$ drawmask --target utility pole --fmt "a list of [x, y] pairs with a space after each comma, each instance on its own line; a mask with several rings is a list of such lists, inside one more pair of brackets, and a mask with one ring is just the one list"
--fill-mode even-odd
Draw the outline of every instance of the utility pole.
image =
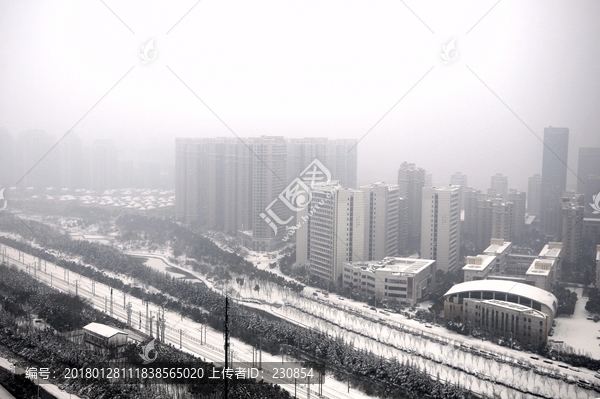
[[150, 327], [149, 324], [149, 315], [148, 302], [147, 300], [145, 301], [146, 307], [146, 333], [151, 333]]
[[262, 370], [262, 337], [259, 337], [259, 370]]
[[[228, 311], [229, 303], [227, 295], [225, 298], [225, 311], [224, 334], [224, 342], [225, 340], [224, 346], [225, 360], [224, 371], [227, 371], [229, 367], [229, 363], [228, 359], [229, 355], [229, 348], [230, 344], [229, 339], [229, 328]], [[227, 399], [228, 397], [228, 378], [224, 378], [224, 398]]]
[[111, 287], [110, 296], [110, 316], [113, 316], [113, 290]]
[[132, 306], [131, 302], [129, 302], [126, 307], [127, 311], [127, 324], [130, 328], [132, 326], [131, 322], [132, 310]]

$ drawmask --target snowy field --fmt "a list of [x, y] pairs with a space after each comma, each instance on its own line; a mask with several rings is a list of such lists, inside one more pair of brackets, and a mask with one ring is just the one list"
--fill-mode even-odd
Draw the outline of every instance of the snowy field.
[[554, 329], [556, 333], [550, 339], [557, 341], [564, 341], [564, 344], [570, 346], [576, 350], [580, 350], [585, 353], [588, 352], [594, 359], [600, 359], [600, 330], [600, 324], [587, 319], [589, 313], [584, 309], [588, 299], [587, 297], [582, 297], [583, 288], [569, 288], [576, 291], [578, 298], [574, 314], [567, 317], [560, 317], [556, 319], [557, 325]]

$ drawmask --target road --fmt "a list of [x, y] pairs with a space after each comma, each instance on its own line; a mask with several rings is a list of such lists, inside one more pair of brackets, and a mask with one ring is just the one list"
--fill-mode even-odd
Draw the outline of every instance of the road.
[[[151, 323], [153, 331], [152, 335], [156, 336], [156, 320], [158, 313], [163, 314], [163, 310], [154, 304], [147, 305], [140, 299], [129, 296], [118, 290], [112, 288], [112, 307], [111, 303], [111, 287], [96, 282], [53, 264], [47, 263], [27, 254], [19, 255], [19, 251], [5, 246], [0, 246], [5, 248], [10, 263], [29, 273], [37, 279], [63, 292], [79, 295], [92, 301], [95, 308], [108, 314], [123, 322], [127, 322], [127, 304], [131, 303], [132, 311], [132, 326], [149, 335]], [[224, 340], [222, 332], [216, 331], [207, 326], [192, 321], [168, 310], [164, 310], [165, 327], [165, 343], [169, 343], [189, 353], [219, 365], [224, 364]], [[346, 383], [337, 381], [328, 375], [322, 387], [322, 398], [331, 398], [348, 399], [369, 397], [354, 389], [349, 392]], [[234, 362], [252, 363], [253, 347], [233, 338], [231, 340]], [[317, 396], [318, 388], [312, 383], [310, 388], [304, 384], [278, 384], [293, 394], [296, 387], [298, 396], [307, 396], [310, 389], [310, 396]], [[262, 365], [273, 365], [281, 363], [281, 357], [272, 355], [262, 351]], [[263, 376], [266, 382], [280, 383], [272, 378], [272, 370], [265, 369]], [[200, 343], [200, 330], [205, 333], [207, 339]], [[286, 358], [286, 365], [292, 365], [293, 360]], [[295, 362], [295, 367], [302, 367], [301, 363]], [[146, 309], [148, 309], [148, 322], [146, 322]]]

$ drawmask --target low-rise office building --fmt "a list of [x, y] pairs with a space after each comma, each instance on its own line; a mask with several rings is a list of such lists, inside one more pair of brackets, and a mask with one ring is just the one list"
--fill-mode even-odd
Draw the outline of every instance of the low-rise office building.
[[472, 327], [487, 331], [507, 339], [517, 339], [522, 342], [526, 342], [535, 345], [542, 343], [547, 343], [548, 332], [551, 326], [548, 322], [550, 318], [542, 312], [520, 304], [491, 299], [492, 300], [464, 299], [463, 315], [462, 318], [464, 322]]
[[512, 281], [500, 280], [479, 280], [457, 284], [444, 294], [444, 318], [448, 320], [462, 322], [485, 331], [504, 336], [512, 334], [515, 339], [536, 344], [547, 341], [548, 333], [558, 309], [558, 300], [553, 294], [537, 287]]
[[548, 291], [552, 291], [555, 286], [555, 278], [556, 268], [554, 259], [535, 259], [526, 273], [526, 281], [531, 282], [536, 287]]
[[369, 297], [374, 296], [379, 300], [387, 299], [388, 301], [395, 300], [412, 306], [419, 302], [428, 298], [435, 285], [436, 266], [434, 260], [410, 258], [387, 257], [380, 261], [362, 262], [344, 262], [343, 281], [344, 287], [351, 287], [353, 291], [357, 291]]
[[486, 255], [495, 256], [493, 272], [497, 274], [500, 273], [505, 273], [508, 265], [508, 258], [512, 251], [512, 243], [504, 240], [500, 238], [492, 238], [490, 241], [490, 245], [483, 253]]
[[466, 256], [466, 265], [463, 267], [464, 281], [468, 281], [481, 280], [486, 279], [494, 269], [495, 266], [496, 256], [488, 255], [479, 255], [475, 256]]

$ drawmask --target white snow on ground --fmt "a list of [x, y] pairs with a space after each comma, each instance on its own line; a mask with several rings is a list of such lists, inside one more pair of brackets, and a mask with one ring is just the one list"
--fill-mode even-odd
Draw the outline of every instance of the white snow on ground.
[[[414, 320], [407, 320], [402, 316], [394, 314], [386, 316], [364, 308], [364, 304], [346, 300], [342, 301], [333, 295], [322, 303], [313, 300], [314, 289], [307, 288], [305, 294], [299, 294], [271, 283], [260, 281], [250, 281], [246, 278], [243, 286], [236, 285], [234, 274], [233, 279], [225, 288], [236, 291], [242, 301], [253, 300], [260, 303], [248, 303], [248, 305], [269, 311], [291, 321], [344, 339], [357, 347], [368, 350], [388, 358], [409, 362], [446, 381], [460, 384], [475, 391], [489, 395], [499, 393], [502, 398], [520, 397], [515, 391], [487, 380], [489, 378], [512, 386], [553, 397], [570, 398], [587, 398], [591, 392], [575, 385], [520, 369], [511, 365], [482, 357], [459, 349], [460, 342], [475, 348], [498, 354], [502, 359], [514, 362], [518, 360], [533, 363], [539, 370], [567, 376], [573, 380], [580, 378], [595, 382], [593, 375], [588, 369], [577, 372], [531, 360], [526, 353], [518, 352], [470, 337], [460, 336], [441, 327], [428, 328]], [[205, 282], [209, 286], [221, 291], [222, 287], [215, 287], [202, 276], [185, 268], [189, 272]], [[415, 355], [419, 353], [445, 363], [443, 364]], [[325, 302], [340, 304], [346, 309], [337, 309]], [[422, 335], [438, 338], [444, 342], [435, 342]], [[158, 256], [154, 253], [137, 253], [146, 256]], [[289, 303], [279, 308], [270, 305]], [[253, 289], [257, 283], [261, 287], [258, 292]], [[388, 320], [392, 322], [378, 323], [378, 319]]]
[[556, 319], [557, 325], [554, 329], [555, 331], [554, 336], [548, 338], [558, 341], [565, 341], [563, 343], [583, 352], [588, 352], [594, 359], [600, 359], [600, 330], [600, 323], [596, 323], [591, 320], [587, 320], [589, 313], [585, 310], [585, 306], [588, 300], [587, 296], [582, 298], [583, 288], [568, 288], [577, 292], [578, 300], [576, 303], [575, 311], [572, 316], [562, 316]]
[[[265, 310], [297, 324], [324, 332], [332, 336], [340, 337], [357, 347], [391, 359], [408, 362], [443, 380], [460, 384], [475, 391], [490, 395], [498, 392], [502, 398], [513, 397], [517, 392], [485, 379], [490, 378], [503, 383], [552, 397], [559, 391], [561, 398], [572, 398], [587, 397], [586, 390], [559, 380], [539, 375], [530, 370], [524, 370], [454, 348], [462, 342], [475, 348], [499, 354], [502, 359], [515, 362], [519, 360], [530, 362], [529, 355], [470, 337], [464, 337], [440, 327], [427, 328], [417, 321], [406, 319], [402, 316], [394, 314], [386, 316], [364, 308], [364, 304], [355, 302], [332, 295], [326, 301], [342, 305], [346, 310], [339, 310], [326, 304], [313, 300], [312, 293], [314, 289], [308, 289], [308, 297], [268, 282], [245, 279], [244, 285], [240, 287], [235, 282], [236, 274], [226, 287], [215, 286], [198, 273], [187, 270], [213, 288], [220, 291], [225, 288], [247, 305]], [[572, 379], [583, 378], [582, 373], [560, 369], [556, 365], [550, 366], [538, 361], [535, 365], [538, 369], [562, 375], [569, 375]], [[446, 345], [426, 339], [418, 334], [444, 338]], [[389, 319], [391, 324], [404, 329], [400, 331], [377, 322], [378, 319]], [[445, 363], [441, 364], [414, 354], [423, 354]], [[152, 262], [158, 269], [164, 271], [167, 266]], [[278, 308], [270, 304], [289, 304]], [[257, 292], [253, 289], [257, 283], [261, 289]], [[269, 259], [264, 256], [258, 258], [265, 262]], [[351, 315], [348, 310], [360, 313]], [[259, 303], [247, 303], [249, 299]], [[593, 380], [590, 374], [585, 379]], [[163, 258], [164, 263], [172, 264]], [[466, 373], [455, 368], [465, 369]]]

